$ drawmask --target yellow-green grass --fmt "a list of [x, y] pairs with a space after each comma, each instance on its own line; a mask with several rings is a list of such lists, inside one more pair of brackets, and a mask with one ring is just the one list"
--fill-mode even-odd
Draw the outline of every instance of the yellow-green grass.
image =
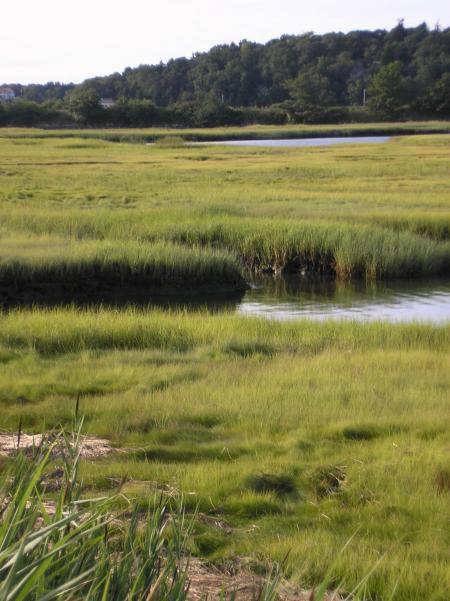
[[[157, 489], [182, 490], [189, 510], [199, 506], [200, 514], [193, 542], [195, 552], [212, 560], [245, 555], [257, 560], [281, 560], [290, 552], [285, 568], [286, 575], [306, 586], [319, 583], [338, 556], [333, 572], [334, 581], [349, 591], [380, 561], [367, 586], [365, 599], [415, 601], [448, 599], [449, 436], [450, 326], [299, 322], [275, 323], [228, 314], [212, 315], [205, 313], [57, 309], [11, 312], [0, 317], [0, 403], [3, 428], [14, 430], [22, 417], [25, 431], [32, 432], [70, 421], [77, 396], [90, 434], [106, 437], [127, 451], [83, 464], [84, 483], [96, 494], [128, 476], [124, 490], [144, 505]], [[342, 557], [337, 553], [354, 533], [354, 538]], [[213, 525], [222, 521], [229, 525], [225, 530]]]
[[[295, 224], [279, 220], [239, 220], [235, 218], [178, 224], [160, 223], [154, 228], [144, 217], [139, 225], [140, 233], [124, 232], [121, 240], [115, 242], [111, 230], [106, 239], [100, 238], [77, 239], [80, 232], [69, 229], [62, 233], [58, 223], [59, 236], [9, 234], [0, 238], [0, 282], [4, 285], [48, 284], [81, 280], [91, 277], [93, 282], [100, 284], [116, 283], [146, 286], [182, 286], [193, 289], [203, 286], [244, 289], [245, 283], [240, 272], [243, 266], [256, 271], [266, 270], [305, 271], [334, 274], [339, 278], [364, 277], [368, 278], [429, 276], [449, 273], [450, 267], [450, 243], [432, 241], [416, 234], [360, 225], [302, 222]], [[112, 223], [102, 220], [98, 226], [104, 230]], [[63, 233], [70, 235], [64, 239]]]
[[342, 277], [357, 276], [375, 277], [410, 276], [448, 272], [450, 213], [448, 170], [450, 139], [446, 136], [421, 136], [394, 139], [383, 145], [310, 148], [260, 148], [198, 147], [171, 148], [116, 144], [95, 140], [24, 139], [0, 141], [0, 209], [4, 236], [20, 232], [81, 238], [154, 241], [159, 239], [198, 245], [210, 245], [237, 252], [242, 263], [252, 267], [295, 268], [331, 271]]
[[0, 282], [2, 287], [10, 289], [12, 295], [31, 286], [51, 293], [59, 283], [69, 289], [95, 292], [95, 288], [136, 286], [147, 290], [172, 288], [184, 291], [203, 289], [245, 290], [245, 283], [236, 260], [227, 251], [215, 250], [204, 250], [194, 246], [188, 247], [165, 242], [147, 243], [130, 241], [94, 240], [79, 240], [50, 236], [17, 235], [8, 237], [0, 237]]
[[157, 127], [147, 128], [57, 129], [23, 128], [0, 128], [0, 137], [11, 138], [33, 137], [38, 138], [67, 138], [80, 137], [88, 139], [101, 139], [117, 141], [152, 141], [173, 136], [189, 140], [227, 140], [234, 139], [238, 140], [253, 139], [326, 137], [332, 136], [421, 134], [450, 132], [450, 122], [445, 120], [435, 121], [419, 121], [372, 123], [359, 123], [308, 125], [300, 124], [292, 125], [260, 125], [181, 129]]
[[[68, 309], [18, 310], [0, 315], [0, 428], [15, 430], [21, 418], [27, 432], [69, 422], [78, 396], [89, 433], [108, 438], [127, 452], [83, 464], [84, 483], [94, 495], [128, 475], [125, 490], [143, 503], [158, 490], [182, 489], [188, 508], [201, 510], [193, 544], [198, 555], [215, 559], [239, 555], [281, 561], [289, 550], [285, 573], [305, 586], [319, 583], [347, 540], [356, 534], [332, 571], [348, 592], [381, 560], [367, 584], [366, 600], [441, 601], [448, 600], [448, 507], [450, 482], [448, 418], [450, 326], [298, 322], [281, 324], [227, 313]], [[446, 136], [403, 137], [378, 146], [353, 145], [315, 148], [152, 147], [92, 140], [31, 139], [35, 132], [20, 132], [24, 139], [0, 138], [0, 248], [4, 269], [15, 255], [14, 273], [41, 273], [45, 266], [80, 265], [89, 257], [118, 257], [125, 266], [164, 255], [164, 269], [186, 273], [194, 256], [193, 278], [217, 269], [237, 257], [241, 266], [325, 270], [342, 277], [448, 273], [450, 208], [448, 169], [450, 141]], [[222, 519], [230, 528], [215, 527]]]

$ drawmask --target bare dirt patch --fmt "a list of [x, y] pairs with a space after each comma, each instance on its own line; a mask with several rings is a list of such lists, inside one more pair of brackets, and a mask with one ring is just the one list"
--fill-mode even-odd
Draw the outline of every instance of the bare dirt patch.
[[[29, 434], [21, 433], [19, 438], [18, 433], [0, 433], [0, 455], [6, 456], [10, 456], [17, 452], [19, 448], [27, 453], [32, 453], [33, 449], [37, 447], [41, 444], [44, 435], [40, 434]], [[113, 453], [115, 450], [107, 440], [93, 437], [83, 436], [80, 439], [80, 456], [86, 459], [93, 459]], [[58, 446], [55, 446], [54, 453], [56, 457], [59, 453]]]
[[[235, 566], [230, 568], [207, 565], [200, 560], [192, 558], [189, 564], [188, 575], [190, 583], [188, 595], [188, 601], [199, 601], [206, 598], [210, 601], [216, 601], [233, 598], [237, 601], [252, 601], [258, 599], [266, 581], [264, 577], [253, 573], [243, 567]], [[276, 597], [277, 601], [314, 601], [314, 591], [298, 589], [287, 583], [281, 583]], [[342, 601], [341, 597], [336, 593], [326, 593], [322, 601]]]

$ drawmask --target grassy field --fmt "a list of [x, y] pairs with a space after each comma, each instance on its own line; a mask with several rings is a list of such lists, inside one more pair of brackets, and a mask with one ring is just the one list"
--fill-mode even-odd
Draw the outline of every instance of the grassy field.
[[448, 168], [450, 137], [421, 136], [394, 139], [383, 145], [287, 149], [211, 147], [188, 147], [172, 148], [119, 144], [97, 140], [23, 139], [1, 139], [0, 187], [1, 236], [31, 235], [57, 237], [50, 245], [56, 247], [62, 237], [66, 239], [154, 243], [160, 241], [219, 250], [234, 254], [241, 267], [260, 270], [315, 271], [330, 273], [342, 279], [354, 278], [409, 277], [448, 273], [450, 262], [450, 218]]
[[[0, 395], [3, 428], [14, 430], [21, 416], [25, 431], [40, 431], [62, 422], [68, 425], [78, 396], [88, 433], [106, 437], [128, 451], [82, 464], [84, 484], [97, 492], [112, 489], [123, 476], [128, 478], [123, 491], [143, 505], [159, 489], [183, 491], [187, 508], [200, 512], [193, 539], [193, 552], [212, 561], [249, 555], [256, 563], [282, 559], [290, 551], [284, 573], [305, 587], [319, 583], [334, 562], [333, 582], [349, 592], [377, 564], [377, 569], [367, 583], [365, 599], [440, 600], [448, 599], [448, 504], [450, 488], [448, 411], [450, 327], [405, 325], [295, 322], [280, 324], [229, 315], [126, 311], [56, 309], [12, 312], [0, 318]], [[354, 538], [343, 555], [338, 553], [353, 534]]]
[[[450, 597], [448, 559], [450, 472], [449, 454], [450, 325], [315, 322], [305, 321], [280, 323], [220, 312], [63, 307], [20, 309], [0, 312], [0, 430], [38, 432], [60, 424], [70, 426], [77, 398], [88, 434], [107, 438], [121, 451], [80, 464], [85, 494], [111, 493], [124, 478], [124, 490], [142, 509], [157, 495], [182, 493], [188, 512], [199, 511], [190, 543], [193, 554], [216, 563], [244, 556], [257, 572], [274, 561], [283, 562], [284, 575], [306, 588], [319, 584], [332, 565], [333, 585], [348, 593], [370, 573], [361, 597], [368, 601], [446, 601]], [[322, 271], [339, 279], [448, 275], [450, 263], [449, 136], [397, 137], [385, 144], [302, 148], [260, 148], [119, 144], [99, 139], [58, 138], [58, 132], [0, 130], [0, 284], [10, 296], [26, 289], [32, 297], [44, 281], [52, 287], [126, 283], [126, 288], [144, 278], [148, 287], [186, 288], [240, 286], [247, 271]]]

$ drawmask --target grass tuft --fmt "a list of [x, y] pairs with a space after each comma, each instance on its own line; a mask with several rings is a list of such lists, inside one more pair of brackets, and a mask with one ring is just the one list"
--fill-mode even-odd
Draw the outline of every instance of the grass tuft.
[[437, 470], [435, 480], [437, 489], [439, 493], [450, 493], [450, 467], [442, 467]]
[[343, 486], [346, 480], [346, 472], [344, 467], [340, 466], [325, 466], [317, 469], [312, 476], [311, 480], [317, 495], [320, 498], [331, 496], [341, 492]]
[[263, 473], [249, 476], [246, 481], [246, 486], [251, 490], [257, 493], [265, 493], [272, 492], [281, 497], [296, 495], [297, 493], [297, 489], [295, 481], [290, 475], [282, 475]]

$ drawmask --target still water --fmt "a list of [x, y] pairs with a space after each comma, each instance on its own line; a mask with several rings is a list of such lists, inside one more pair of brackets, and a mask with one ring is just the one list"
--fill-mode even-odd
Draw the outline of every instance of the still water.
[[248, 290], [244, 292], [181, 294], [165, 294], [162, 290], [157, 293], [143, 288], [135, 289], [124, 287], [96, 290], [95, 294], [76, 294], [70, 291], [66, 294], [56, 295], [53, 287], [51, 297], [40, 297], [34, 293], [27, 296], [10, 297], [3, 295], [0, 288], [0, 313], [16, 307], [76, 305], [83, 307], [121, 307], [132, 306], [150, 310], [154, 308], [196, 310], [205, 308], [212, 312], [227, 311], [249, 316], [258, 316], [269, 319], [280, 320], [307, 318], [317, 320], [331, 319], [364, 321], [385, 320], [393, 322], [403, 322], [420, 321], [438, 323], [450, 323], [450, 279], [418, 280], [402, 280], [367, 283], [363, 281], [344, 282], [307, 275], [303, 276], [275, 277], [270, 275], [251, 279]]
[[317, 138], [289, 139], [244, 140], [220, 141], [200, 143], [200, 144], [217, 145], [244, 146], [269, 147], [305, 147], [324, 146], [340, 144], [366, 144], [383, 143], [389, 140], [391, 136], [356, 136], [352, 137], [339, 137]]
[[387, 282], [368, 283], [360, 281], [356, 282], [338, 282], [331, 280], [298, 276], [287, 278], [279, 278], [267, 277], [252, 281], [252, 289], [248, 291], [237, 305], [236, 310], [239, 314], [259, 316], [279, 320], [306, 318], [321, 320], [329, 318], [364, 321], [385, 320], [393, 322], [423, 321], [437, 323], [450, 322], [450, 280], [399, 280]]

